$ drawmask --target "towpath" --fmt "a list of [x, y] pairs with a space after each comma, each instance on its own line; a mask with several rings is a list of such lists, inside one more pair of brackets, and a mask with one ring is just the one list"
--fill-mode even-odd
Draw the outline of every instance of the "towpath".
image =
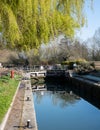
[[[27, 130], [31, 129], [32, 130], [37, 130], [37, 127], [36, 118], [34, 106], [32, 92], [31, 88], [30, 77], [29, 73], [25, 73], [27, 74], [24, 74], [24, 77], [21, 82], [18, 89], [16, 94], [14, 100], [9, 109], [9, 111], [6, 115], [2, 124], [1, 123], [1, 127], [0, 130], [25, 130], [23, 129]], [[29, 125], [28, 123], [29, 120]]]

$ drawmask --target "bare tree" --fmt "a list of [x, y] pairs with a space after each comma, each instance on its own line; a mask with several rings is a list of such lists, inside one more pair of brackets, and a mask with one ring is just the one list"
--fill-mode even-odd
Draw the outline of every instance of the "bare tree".
[[91, 47], [89, 53], [90, 51], [90, 59], [96, 61], [100, 61], [100, 27], [99, 29], [95, 31], [95, 33], [93, 37], [87, 40], [87, 44], [90, 43], [91, 43]]

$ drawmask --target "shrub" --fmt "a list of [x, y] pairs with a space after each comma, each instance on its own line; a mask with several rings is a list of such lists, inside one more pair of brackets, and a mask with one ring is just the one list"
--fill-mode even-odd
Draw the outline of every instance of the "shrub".
[[86, 67], [86, 66], [88, 63], [86, 60], [82, 59], [77, 59], [79, 60], [68, 61], [64, 61], [63, 60], [62, 65], [68, 65], [68, 69], [73, 69], [73, 65], [75, 62], [78, 66], [79, 65]]
[[91, 62], [90, 65], [91, 66], [94, 68], [95, 68], [95, 63], [93, 62]]

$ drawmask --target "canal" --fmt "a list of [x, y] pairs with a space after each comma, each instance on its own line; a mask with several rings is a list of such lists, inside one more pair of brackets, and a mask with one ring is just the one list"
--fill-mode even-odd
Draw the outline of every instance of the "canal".
[[[93, 105], [95, 101], [93, 97], [93, 104], [92, 102], [92, 97], [90, 96], [89, 95], [86, 99], [86, 95], [81, 97], [80, 94], [79, 95], [76, 89], [74, 92], [73, 86], [68, 85], [60, 83], [46, 83], [45, 85], [47, 89], [47, 91], [39, 91], [33, 92], [33, 96], [36, 114], [37, 123], [38, 127], [38, 130], [100, 130], [100, 108], [98, 104], [100, 100], [98, 102], [96, 97], [96, 104], [95, 106]], [[89, 97], [91, 97], [91, 99], [89, 100]], [[83, 91], [82, 89], [81, 91]]]

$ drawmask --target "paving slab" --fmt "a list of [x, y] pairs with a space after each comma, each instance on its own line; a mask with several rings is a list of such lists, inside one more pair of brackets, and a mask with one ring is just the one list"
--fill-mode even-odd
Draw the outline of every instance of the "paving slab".
[[[30, 129], [33, 130], [37, 130], [36, 116], [35, 113], [34, 105], [32, 92], [30, 80], [26, 80], [26, 81], [25, 85], [26, 84], [25, 88], [24, 103], [22, 117], [22, 126], [26, 126], [25, 127], [26, 130]], [[28, 128], [27, 123], [27, 122], [30, 121], [29, 126]], [[23, 127], [22, 130], [24, 129]]]

